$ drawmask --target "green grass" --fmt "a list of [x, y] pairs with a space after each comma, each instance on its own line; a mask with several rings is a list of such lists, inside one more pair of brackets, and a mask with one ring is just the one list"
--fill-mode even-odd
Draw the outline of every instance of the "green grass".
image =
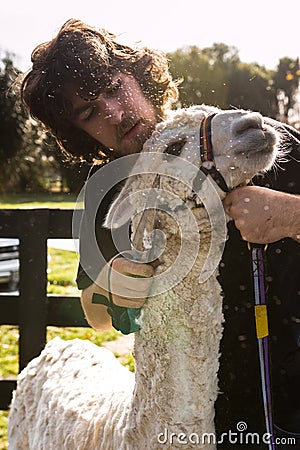
[[7, 438], [7, 434], [8, 418], [9, 412], [7, 411], [1, 411], [0, 409], [0, 450], [6, 450], [8, 449]]
[[44, 195], [40, 194], [32, 195], [25, 195], [18, 194], [14, 195], [0, 195], [0, 209], [7, 209], [30, 208], [48, 208], [69, 209], [73, 209], [75, 206], [77, 198], [74, 194], [52, 194]]
[[13, 327], [9, 326], [1, 326], [0, 329], [0, 378], [14, 378], [18, 372], [18, 341], [19, 333], [18, 328]]
[[78, 257], [76, 252], [61, 250], [52, 248], [48, 248], [48, 281], [47, 292], [50, 294], [79, 296], [81, 292], [77, 289], [75, 280], [76, 278], [78, 263]]

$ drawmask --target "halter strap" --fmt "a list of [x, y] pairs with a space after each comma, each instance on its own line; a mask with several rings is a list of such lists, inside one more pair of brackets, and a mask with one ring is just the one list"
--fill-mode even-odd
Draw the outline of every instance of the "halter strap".
[[202, 164], [208, 161], [214, 162], [211, 137], [211, 122], [216, 113], [213, 113], [206, 117], [201, 121], [200, 130], [200, 152], [201, 162]]
[[229, 192], [229, 189], [225, 180], [216, 166], [213, 154], [213, 149], [211, 137], [211, 123], [216, 113], [213, 113], [204, 118], [201, 122], [199, 133], [200, 133], [200, 169], [206, 176], [210, 175], [211, 177], [224, 192]]

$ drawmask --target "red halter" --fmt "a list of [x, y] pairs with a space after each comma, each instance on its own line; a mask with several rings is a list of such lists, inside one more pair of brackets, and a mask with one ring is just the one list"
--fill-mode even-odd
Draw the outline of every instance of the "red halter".
[[[224, 192], [229, 192], [229, 189], [225, 180], [220, 172], [217, 168], [215, 162], [213, 154], [213, 148], [211, 138], [211, 122], [216, 113], [213, 113], [203, 119], [200, 126], [200, 169], [206, 176], [210, 175], [211, 177]], [[211, 164], [206, 167], [203, 165], [208, 162]]]

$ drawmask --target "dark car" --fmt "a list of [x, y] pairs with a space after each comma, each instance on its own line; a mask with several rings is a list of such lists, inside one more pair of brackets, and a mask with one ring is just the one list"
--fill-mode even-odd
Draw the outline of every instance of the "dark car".
[[19, 282], [19, 240], [14, 238], [0, 238], [0, 291], [12, 291], [17, 289]]

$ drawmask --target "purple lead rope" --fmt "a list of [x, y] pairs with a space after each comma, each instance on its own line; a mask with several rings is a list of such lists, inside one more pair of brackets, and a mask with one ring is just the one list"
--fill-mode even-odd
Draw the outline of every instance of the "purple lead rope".
[[259, 358], [261, 378], [262, 395], [263, 399], [266, 430], [271, 436], [271, 441], [268, 445], [269, 450], [275, 450], [272, 410], [270, 373], [269, 358], [268, 331], [267, 316], [265, 292], [264, 256], [263, 249], [262, 247], [252, 246], [251, 249], [254, 291], [256, 314], [256, 329], [258, 342]]

